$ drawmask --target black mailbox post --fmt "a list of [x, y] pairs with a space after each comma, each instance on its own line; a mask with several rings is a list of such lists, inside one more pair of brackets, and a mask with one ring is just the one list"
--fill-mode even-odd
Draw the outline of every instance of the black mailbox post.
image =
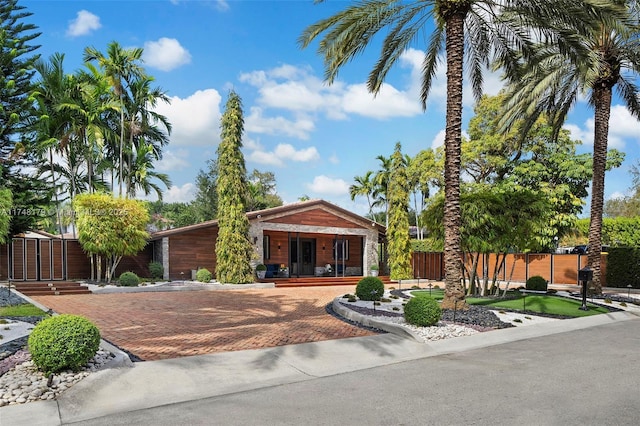
[[588, 265], [578, 271], [578, 279], [582, 284], [582, 305], [578, 308], [585, 311], [589, 309], [586, 304], [587, 292], [587, 283], [593, 279], [593, 271]]

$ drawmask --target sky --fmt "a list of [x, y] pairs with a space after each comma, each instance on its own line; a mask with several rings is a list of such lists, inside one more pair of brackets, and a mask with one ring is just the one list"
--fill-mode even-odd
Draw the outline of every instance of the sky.
[[[155, 170], [169, 174], [173, 185], [163, 193], [166, 202], [189, 202], [196, 194], [195, 177], [215, 155], [220, 138], [220, 119], [229, 91], [234, 90], [242, 98], [245, 123], [243, 149], [247, 170], [272, 171], [276, 177], [277, 191], [285, 203], [296, 202], [302, 196], [324, 199], [360, 215], [368, 212], [367, 199], [350, 200], [348, 189], [356, 177], [379, 168], [378, 155], [391, 156], [396, 142], [402, 143], [402, 152], [414, 156], [421, 150], [441, 145], [444, 139], [445, 109], [445, 68], [443, 59], [424, 112], [419, 101], [420, 67], [425, 45], [417, 43], [402, 55], [377, 97], [367, 92], [365, 81], [379, 54], [380, 40], [376, 38], [364, 53], [345, 67], [331, 86], [325, 83], [322, 59], [316, 52], [317, 42], [302, 51], [296, 41], [306, 26], [346, 8], [348, 1], [331, 1], [315, 5], [312, 0], [214, 0], [210, 1], [160, 0], [65, 1], [47, 0], [22, 0], [18, 3], [34, 14], [26, 20], [38, 26], [42, 34], [36, 41], [41, 47], [38, 51], [45, 59], [55, 52], [65, 53], [65, 69], [69, 74], [81, 68], [84, 47], [92, 46], [105, 53], [109, 42], [116, 41], [125, 47], [143, 47], [145, 69], [171, 99], [171, 103], [159, 105], [157, 111], [165, 115], [173, 125], [173, 133]], [[605, 198], [624, 195], [631, 184], [629, 167], [640, 159], [640, 125], [615, 98], [610, 123], [609, 147], [624, 151], [627, 156], [622, 167], [606, 175]], [[571, 113], [565, 127], [583, 143], [578, 152], [592, 152], [593, 130], [593, 110], [582, 100]], [[471, 119], [474, 100], [470, 88], [466, 86], [464, 94], [463, 130]], [[489, 73], [485, 76], [484, 93], [496, 95], [502, 86], [499, 75]]]

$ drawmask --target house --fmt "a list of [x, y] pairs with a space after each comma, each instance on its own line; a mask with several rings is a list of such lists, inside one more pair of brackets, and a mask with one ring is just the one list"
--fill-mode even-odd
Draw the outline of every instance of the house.
[[[321, 275], [344, 276], [357, 276], [368, 275], [371, 264], [378, 263], [379, 244], [384, 244], [385, 238], [384, 226], [323, 200], [310, 200], [247, 213], [250, 225], [249, 238], [254, 247], [255, 255], [254, 263], [263, 263], [268, 266], [270, 277], [295, 277]], [[198, 224], [156, 232], [149, 237], [153, 247], [153, 258], [164, 265], [165, 279], [190, 279], [193, 271], [199, 268], [207, 268], [215, 274], [216, 266], [215, 246], [218, 230], [217, 219]]]

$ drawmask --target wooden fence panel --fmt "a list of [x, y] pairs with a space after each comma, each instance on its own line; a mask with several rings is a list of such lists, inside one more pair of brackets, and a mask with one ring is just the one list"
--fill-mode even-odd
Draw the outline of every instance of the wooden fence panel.
[[40, 260], [39, 271], [39, 278], [42, 280], [52, 280], [52, 270], [51, 266], [52, 262], [52, 254], [51, 249], [52, 241], [49, 239], [38, 241], [39, 245]]
[[11, 277], [14, 279], [12, 280], [21, 281], [25, 280], [25, 246], [24, 239], [19, 238], [15, 238], [12, 242], [12, 250], [13, 264], [11, 265], [12, 271]]

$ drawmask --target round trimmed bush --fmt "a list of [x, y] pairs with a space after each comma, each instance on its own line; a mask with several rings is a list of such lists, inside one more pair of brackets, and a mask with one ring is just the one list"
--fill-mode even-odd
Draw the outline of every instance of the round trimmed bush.
[[32, 331], [28, 339], [28, 348], [35, 365], [46, 374], [54, 373], [68, 369], [76, 371], [87, 363], [98, 351], [100, 340], [100, 334], [98, 329], [92, 322], [81, 316], [65, 314], [48, 318], [37, 324]]
[[548, 288], [548, 281], [543, 278], [544, 277], [537, 275], [539, 276], [533, 276], [529, 278], [526, 282], [526, 288], [527, 290], [538, 291], [544, 291], [546, 292]]
[[119, 278], [119, 282], [121, 286], [135, 286], [139, 285], [140, 281], [139, 277], [134, 273], [132, 272], [125, 272], [121, 274]]
[[196, 276], [196, 280], [200, 282], [207, 283], [211, 281], [212, 277], [212, 276], [211, 272], [204, 268], [197, 270]]
[[413, 297], [408, 301], [404, 307], [404, 316], [407, 323], [419, 326], [433, 326], [440, 320], [442, 313], [441, 307], [435, 299], [425, 296], [419, 296], [417, 297]]
[[150, 262], [148, 266], [151, 278], [156, 279], [162, 279], [164, 274], [164, 270], [163, 265], [159, 262]]
[[364, 278], [359, 281], [356, 287], [356, 295], [360, 300], [369, 301], [379, 301], [384, 293], [384, 285], [380, 278], [369, 276]]

